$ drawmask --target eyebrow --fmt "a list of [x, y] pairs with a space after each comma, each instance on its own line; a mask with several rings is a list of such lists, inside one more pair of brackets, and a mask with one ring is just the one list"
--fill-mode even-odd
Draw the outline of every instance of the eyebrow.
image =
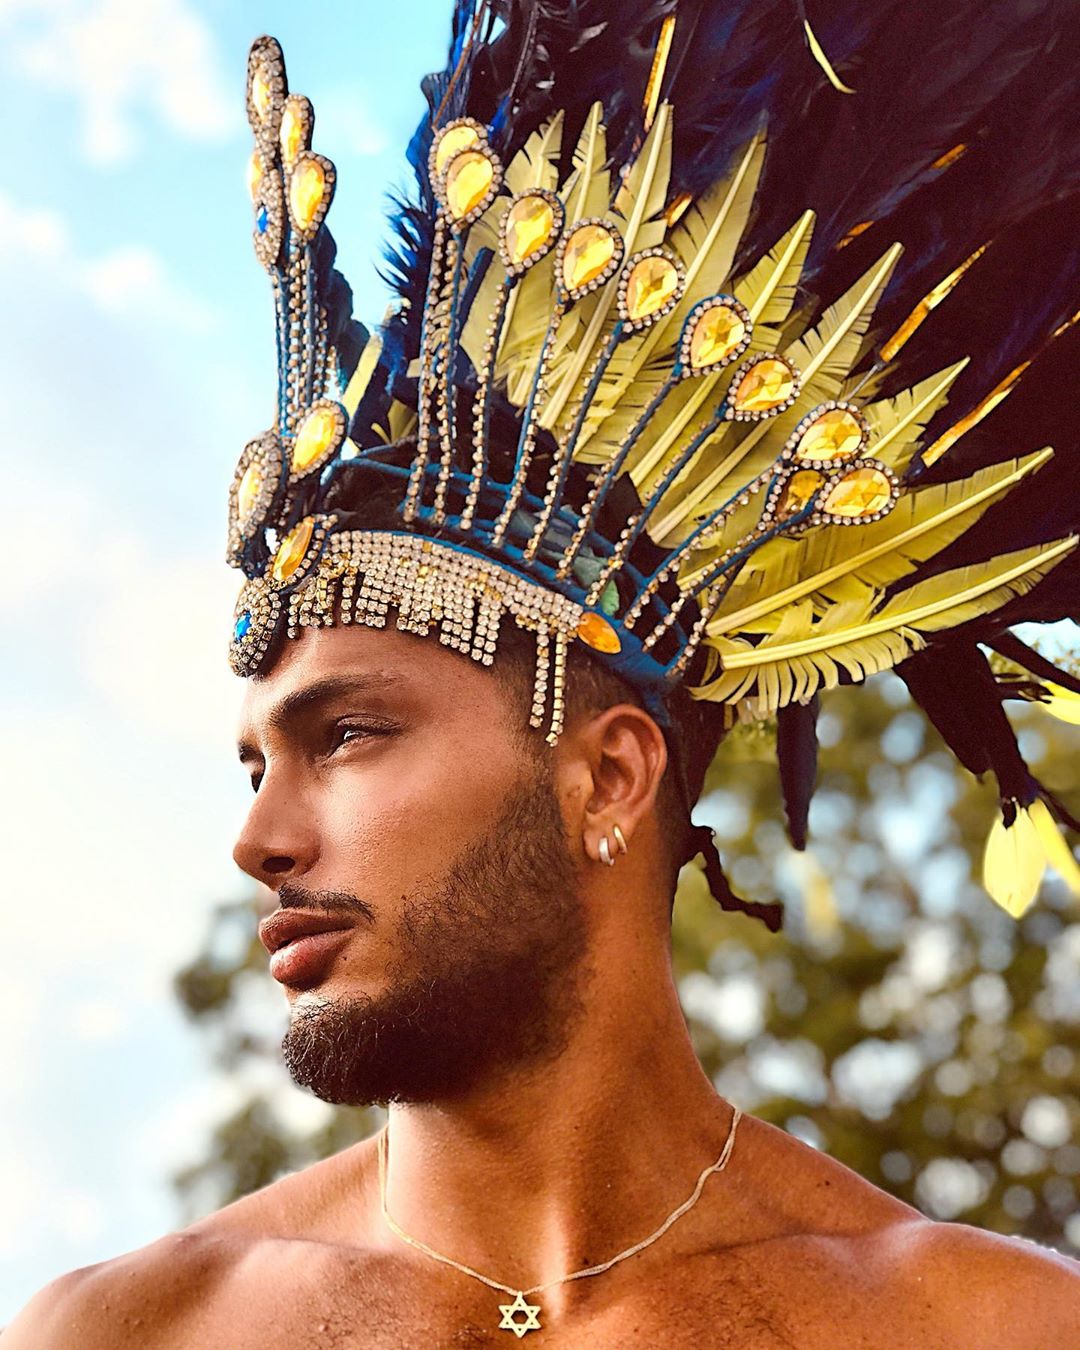
[[[270, 710], [266, 720], [269, 727], [282, 730], [306, 713], [319, 706], [346, 695], [363, 695], [398, 687], [403, 683], [399, 676], [385, 672], [372, 672], [362, 675], [326, 676], [286, 695]], [[244, 737], [237, 743], [240, 763], [262, 758], [262, 753], [252, 741]]]

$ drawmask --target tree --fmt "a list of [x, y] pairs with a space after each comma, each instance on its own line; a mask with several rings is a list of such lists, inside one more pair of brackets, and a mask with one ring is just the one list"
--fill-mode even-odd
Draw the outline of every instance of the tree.
[[[960, 771], [892, 675], [857, 691], [837, 690], [823, 700], [821, 782], [811, 817], [811, 855], [797, 855], [786, 842], [779, 819], [773, 734], [760, 726], [730, 736], [713, 767], [697, 817], [716, 827], [735, 886], [754, 898], [786, 900], [785, 931], [774, 937], [748, 918], [719, 911], [694, 865], [683, 870], [673, 926], [673, 958], [693, 1043], [719, 1090], [758, 1116], [783, 1126], [934, 1217], [955, 1218], [1073, 1250], [1080, 1249], [1076, 1186], [1080, 1171], [1080, 1054], [1079, 920], [1063, 887], [1048, 879], [1036, 906], [1018, 923], [994, 905], [973, 879], [973, 864], [997, 807], [995, 792]], [[205, 1212], [372, 1133], [381, 1113], [313, 1104], [310, 1120], [283, 1119], [280, 1103], [297, 1097], [280, 1066], [271, 1086], [257, 1084], [215, 1129], [201, 1157], [174, 1177], [187, 1214]], [[207, 1033], [218, 1071], [232, 1076], [278, 1061], [278, 1041], [267, 1032], [265, 953], [255, 938], [256, 904], [244, 899], [219, 906], [202, 952], [175, 980], [182, 1006]], [[1069, 796], [1080, 730], [1051, 720], [1041, 708], [1023, 705], [1014, 717], [1031, 766], [1052, 789]]]

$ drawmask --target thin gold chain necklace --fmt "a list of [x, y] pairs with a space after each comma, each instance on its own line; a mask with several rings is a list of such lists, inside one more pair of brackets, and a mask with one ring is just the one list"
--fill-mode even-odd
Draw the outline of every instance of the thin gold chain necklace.
[[[657, 1240], [684, 1214], [697, 1202], [710, 1175], [721, 1172], [727, 1164], [733, 1148], [737, 1126], [742, 1114], [738, 1107], [734, 1107], [729, 1131], [719, 1158], [703, 1170], [690, 1197], [674, 1210], [654, 1233], [603, 1263], [579, 1270], [554, 1280], [522, 1290], [497, 1281], [436, 1251], [423, 1242], [407, 1234], [389, 1214], [386, 1201], [386, 1171], [388, 1127], [380, 1134], [378, 1147], [381, 1211], [386, 1224], [401, 1240], [432, 1258], [480, 1281], [492, 1289], [515, 1296], [513, 1302], [499, 1307], [502, 1318], [498, 1328], [513, 1332], [520, 1340], [528, 1331], [542, 1329], [539, 1319], [540, 1305], [528, 1305], [525, 1298], [566, 1282], [599, 1274], [648, 1247]], [[519, 1312], [525, 1315], [524, 1323], [516, 1319]]]

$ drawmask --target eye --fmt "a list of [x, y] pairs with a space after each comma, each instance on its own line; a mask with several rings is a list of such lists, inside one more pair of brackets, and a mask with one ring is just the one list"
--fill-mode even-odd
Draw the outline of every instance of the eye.
[[341, 746], [390, 735], [394, 728], [384, 723], [374, 722], [350, 721], [336, 723], [332, 730], [332, 748], [336, 749]]

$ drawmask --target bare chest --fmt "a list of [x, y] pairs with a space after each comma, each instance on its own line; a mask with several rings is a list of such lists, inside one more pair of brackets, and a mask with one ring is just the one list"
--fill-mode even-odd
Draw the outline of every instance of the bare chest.
[[513, 1347], [523, 1340], [535, 1350], [688, 1350], [695, 1348], [752, 1350], [864, 1348], [944, 1347], [950, 1345], [914, 1315], [900, 1311], [879, 1291], [869, 1290], [859, 1270], [832, 1269], [824, 1282], [814, 1260], [777, 1250], [759, 1258], [723, 1253], [698, 1256], [651, 1269], [623, 1269], [530, 1296], [515, 1311], [513, 1298], [465, 1277], [383, 1255], [344, 1254], [301, 1243], [249, 1255], [187, 1307], [179, 1325], [152, 1347], [182, 1346], [191, 1350], [373, 1350], [460, 1350], [464, 1347]]

